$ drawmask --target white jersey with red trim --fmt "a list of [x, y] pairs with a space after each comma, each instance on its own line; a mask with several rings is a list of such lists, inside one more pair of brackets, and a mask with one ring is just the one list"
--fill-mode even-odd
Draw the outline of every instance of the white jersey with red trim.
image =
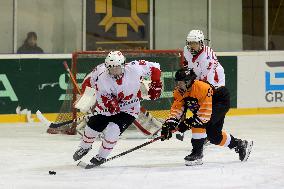
[[95, 89], [97, 102], [95, 109], [99, 114], [110, 116], [116, 113], [111, 114], [108, 110], [104, 102], [108, 99], [116, 98], [119, 104], [120, 111], [127, 113], [137, 118], [140, 111], [140, 100], [141, 96], [140, 87], [140, 82], [141, 78], [151, 76], [152, 72], [152, 68], [156, 68], [160, 73], [160, 65], [157, 63], [140, 60], [130, 62], [125, 65], [123, 76], [119, 79], [116, 79], [109, 74], [107, 69], [104, 63], [99, 65], [93, 70], [89, 76], [89, 78], [85, 78], [83, 86], [88, 85]]
[[217, 88], [221, 86], [225, 86], [225, 75], [224, 70], [222, 66], [219, 62], [215, 53], [210, 47], [206, 46], [204, 46], [202, 50], [195, 56], [192, 55], [189, 49], [185, 45], [184, 50], [184, 56], [187, 62], [187, 64], [185, 64], [185, 67], [192, 68], [196, 74], [198, 80], [207, 81], [211, 84]]

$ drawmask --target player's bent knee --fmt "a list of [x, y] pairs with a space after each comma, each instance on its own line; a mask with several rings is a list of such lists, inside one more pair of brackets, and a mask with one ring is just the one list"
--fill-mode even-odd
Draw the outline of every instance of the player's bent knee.
[[222, 139], [222, 137], [214, 136], [208, 136], [207, 134], [207, 137], [210, 142], [211, 143], [217, 145], [219, 145], [221, 143]]
[[118, 140], [120, 133], [120, 129], [118, 125], [112, 122], [110, 122], [107, 126], [104, 132], [105, 138], [109, 140], [116, 141]]

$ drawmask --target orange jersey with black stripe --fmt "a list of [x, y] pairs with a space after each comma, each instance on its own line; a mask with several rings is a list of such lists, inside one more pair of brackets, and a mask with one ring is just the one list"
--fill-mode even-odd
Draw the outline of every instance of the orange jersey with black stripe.
[[197, 105], [196, 107], [198, 107], [195, 112], [194, 112], [203, 123], [207, 123], [210, 120], [212, 112], [212, 102], [213, 90], [211, 86], [207, 83], [203, 82], [204, 81], [195, 80], [190, 89], [189, 89], [183, 94], [181, 94], [177, 88], [173, 91], [174, 100], [173, 104], [172, 104], [169, 117], [173, 117], [178, 119], [182, 119], [181, 118], [184, 112], [187, 107], [187, 100], [192, 100], [196, 101]]

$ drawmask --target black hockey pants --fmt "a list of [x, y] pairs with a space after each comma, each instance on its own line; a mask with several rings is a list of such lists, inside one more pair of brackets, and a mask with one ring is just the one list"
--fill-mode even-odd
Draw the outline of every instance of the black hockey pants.
[[118, 125], [120, 129], [120, 134], [121, 134], [134, 122], [135, 118], [135, 117], [129, 114], [122, 112], [119, 113], [111, 116], [100, 115], [100, 114], [92, 116], [87, 123], [87, 125], [91, 128], [96, 131], [101, 132], [106, 128], [110, 121]]
[[212, 98], [212, 113], [210, 121], [206, 124], [206, 131], [208, 140], [212, 143], [218, 145], [222, 141], [223, 135], [222, 137], [222, 132], [225, 116], [228, 111], [229, 111], [230, 105], [230, 94], [227, 88], [225, 87], [221, 87], [217, 89], [216, 90]]

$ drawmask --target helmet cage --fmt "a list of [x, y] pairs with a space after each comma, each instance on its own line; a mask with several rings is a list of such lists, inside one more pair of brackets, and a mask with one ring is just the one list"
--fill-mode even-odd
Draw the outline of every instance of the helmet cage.
[[[186, 45], [189, 50], [190, 50], [192, 55], [194, 55], [198, 54], [198, 53], [204, 46], [204, 35], [202, 31], [200, 30], [191, 30], [188, 34], [186, 40]], [[190, 47], [190, 42], [198, 42], [200, 46], [200, 49], [199, 50], [195, 50]]]

